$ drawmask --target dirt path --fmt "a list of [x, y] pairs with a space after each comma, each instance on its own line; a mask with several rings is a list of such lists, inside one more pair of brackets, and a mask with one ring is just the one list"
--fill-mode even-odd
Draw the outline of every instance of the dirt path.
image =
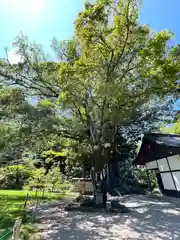
[[121, 198], [122, 202], [132, 210], [128, 213], [118, 214], [94, 213], [82, 213], [72, 212], [68, 213], [63, 211], [62, 202], [55, 204], [41, 207], [39, 213], [39, 217], [41, 220], [41, 239], [56, 240], [100, 240], [153, 240], [180, 240], [180, 200], [174, 200], [167, 198], [162, 198], [161, 200], [153, 199], [143, 196], [126, 196]]

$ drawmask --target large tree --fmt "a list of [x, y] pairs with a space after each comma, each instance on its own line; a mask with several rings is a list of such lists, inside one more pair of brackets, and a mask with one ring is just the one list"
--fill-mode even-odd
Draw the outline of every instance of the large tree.
[[102, 167], [102, 164], [98, 165], [98, 161], [103, 159], [106, 164], [110, 156], [117, 147], [115, 139], [117, 131], [124, 126], [131, 125], [139, 119], [142, 121], [158, 107], [163, 104], [168, 95], [172, 95], [178, 78], [179, 62], [174, 56], [174, 48], [168, 48], [168, 42], [172, 35], [169, 31], [165, 30], [158, 33], [153, 33], [148, 26], [143, 26], [138, 23], [138, 16], [139, 10], [138, 1], [131, 0], [123, 1], [115, 1], [106, 0], [102, 1], [98, 1], [94, 4], [87, 3], [84, 11], [80, 13], [75, 24], [76, 48], [77, 53], [71, 61], [65, 61], [60, 64], [59, 79], [62, 91], [58, 99], [60, 106], [65, 109], [71, 109], [71, 113], [74, 117], [70, 130], [75, 126], [79, 125], [79, 129], [87, 134], [84, 142], [85, 146], [93, 155], [94, 165], [97, 169]]
[[121, 0], [117, 1], [109, 0], [98, 0], [94, 3], [86, 3], [85, 8], [79, 15], [75, 22], [75, 38], [71, 41], [64, 41], [59, 44], [59, 49], [54, 42], [54, 47], [57, 51], [60, 58], [59, 62], [51, 62], [47, 61], [39, 46], [35, 44], [29, 44], [27, 39], [21, 36], [16, 39], [15, 46], [22, 59], [18, 64], [13, 65], [7, 60], [1, 62], [0, 69], [0, 75], [5, 79], [4, 83], [22, 87], [28, 94], [42, 98], [50, 104], [55, 105], [56, 113], [62, 116], [58, 122], [58, 126], [56, 130], [59, 136], [72, 139], [78, 142], [79, 146], [78, 150], [80, 154], [86, 154], [91, 156], [92, 164], [96, 171], [101, 171], [104, 164], [108, 163], [114, 152], [118, 150], [118, 143], [116, 140], [117, 132], [126, 136], [131, 133], [137, 132], [140, 128], [140, 133], [146, 125], [145, 123], [150, 122], [159, 115], [159, 110], [170, 100], [174, 97], [177, 83], [180, 64], [177, 55], [178, 47], [168, 47], [168, 41], [172, 38], [173, 34], [167, 30], [155, 33], [151, 31], [148, 25], [141, 25], [138, 20], [139, 14], [139, 0]]

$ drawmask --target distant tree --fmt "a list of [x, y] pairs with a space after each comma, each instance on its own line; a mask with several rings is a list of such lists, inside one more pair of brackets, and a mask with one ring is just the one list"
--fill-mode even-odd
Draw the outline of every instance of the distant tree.
[[5, 164], [15, 160], [20, 160], [25, 153], [26, 152], [36, 153], [36, 154], [40, 153], [48, 148], [49, 144], [52, 145], [54, 140], [58, 140], [57, 132], [55, 127], [59, 127], [59, 117], [56, 113], [54, 108], [49, 102], [45, 100], [41, 100], [36, 104], [33, 105], [27, 98], [23, 90], [19, 88], [3, 87], [0, 90], [0, 114], [1, 118], [0, 125], [0, 149], [1, 155], [0, 162]]
[[34, 188], [38, 189], [42, 189], [46, 188], [47, 184], [45, 173], [45, 169], [41, 168], [39, 169], [34, 170], [32, 175], [28, 180], [28, 182], [25, 187], [30, 189], [32, 190]]

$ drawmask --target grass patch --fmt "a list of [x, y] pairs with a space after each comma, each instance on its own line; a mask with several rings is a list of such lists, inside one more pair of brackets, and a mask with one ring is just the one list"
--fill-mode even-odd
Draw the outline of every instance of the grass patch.
[[[21, 191], [9, 190], [0, 190], [0, 238], [8, 231], [12, 229], [16, 219], [22, 219], [22, 232], [25, 233], [23, 238], [26, 239], [30, 239], [25, 237], [27, 234], [31, 234], [36, 231], [36, 229], [35, 225], [30, 223], [30, 219], [27, 215], [25, 210], [24, 209], [24, 203], [27, 193], [27, 191], [19, 190]], [[27, 202], [27, 206], [28, 206], [35, 203], [36, 198], [40, 200], [42, 201], [40, 202], [49, 202], [61, 199], [68, 195], [66, 194], [68, 193], [51, 193], [45, 192], [43, 195], [42, 192], [38, 192], [37, 195], [34, 191], [30, 191], [29, 194], [29, 201]], [[11, 235], [11, 234], [4, 238], [5, 239], [10, 239]]]

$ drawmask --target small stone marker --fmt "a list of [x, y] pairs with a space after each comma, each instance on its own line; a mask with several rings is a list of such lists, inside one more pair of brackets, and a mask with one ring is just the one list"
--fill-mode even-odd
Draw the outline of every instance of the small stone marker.
[[95, 202], [98, 206], [98, 204], [102, 204], [103, 202], [103, 194], [100, 192], [96, 192], [95, 195]]
[[13, 231], [12, 240], [19, 240], [19, 239], [20, 235], [19, 237], [20, 233], [21, 220], [16, 220]]
[[110, 212], [111, 210], [111, 203], [112, 202], [108, 201], [106, 203], [106, 208], [107, 212]]

